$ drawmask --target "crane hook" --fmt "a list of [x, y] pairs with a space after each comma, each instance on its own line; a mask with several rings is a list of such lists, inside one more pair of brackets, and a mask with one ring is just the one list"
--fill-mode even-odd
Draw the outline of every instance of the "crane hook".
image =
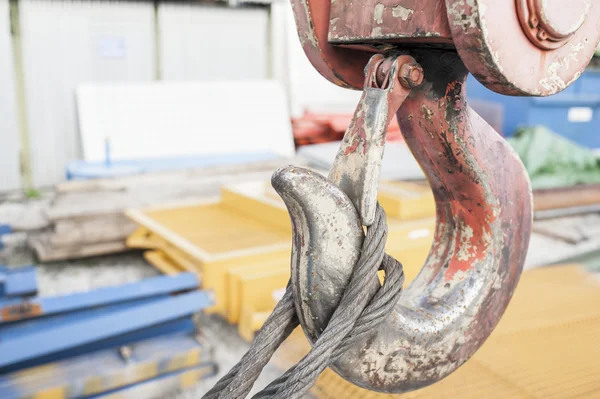
[[[452, 373], [474, 354], [494, 329], [509, 303], [518, 282], [526, 256], [532, 224], [532, 198], [530, 184], [523, 165], [506, 141], [467, 105], [465, 90], [467, 70], [458, 55], [450, 51], [428, 49], [411, 53], [414, 58], [406, 56], [392, 57], [393, 74], [389, 85], [374, 87], [371, 83], [379, 68], [367, 67], [365, 91], [327, 181], [299, 168], [287, 167], [273, 175], [273, 185], [285, 202], [292, 220], [294, 238], [292, 252], [292, 284], [296, 309], [304, 331], [310, 341], [314, 342], [327, 325], [350, 279], [363, 239], [363, 225], [367, 225], [375, 204], [380, 165], [387, 126], [396, 112], [406, 143], [426, 174], [435, 197], [437, 212], [435, 236], [430, 253], [420, 273], [403, 293], [393, 312], [377, 329], [361, 339], [331, 367], [346, 380], [367, 389], [390, 393], [402, 393], [430, 385]], [[395, 80], [404, 65], [415, 65], [416, 60], [424, 72], [422, 84], [398, 86]], [[374, 57], [368, 65], [383, 65], [380, 55]], [[370, 288], [373, 295], [380, 285], [375, 279]], [[365, 103], [364, 98], [379, 99]]]

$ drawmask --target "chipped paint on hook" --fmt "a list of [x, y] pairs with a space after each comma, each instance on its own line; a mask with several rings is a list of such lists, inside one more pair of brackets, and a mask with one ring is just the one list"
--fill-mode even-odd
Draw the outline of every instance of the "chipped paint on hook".
[[[529, 27], [529, 14], [523, 14], [523, 9], [531, 11], [532, 2], [522, 1], [470, 0], [446, 0], [449, 21], [455, 46], [461, 58], [473, 75], [488, 88], [501, 94], [513, 95], [546, 96], [555, 94], [565, 89], [579, 76], [590, 60], [600, 39], [600, 4], [590, 2], [561, 13], [562, 2], [549, 2], [543, 5], [543, 13], [547, 13], [550, 7], [555, 22], [560, 21], [561, 27], [551, 39], [537, 39], [538, 28]], [[538, 18], [545, 29], [556, 30]], [[575, 25], [571, 26], [569, 21], [576, 21], [578, 28], [574, 29]]]
[[384, 9], [385, 9], [385, 5], [381, 3], [379, 3], [375, 6], [374, 11], [374, 15], [373, 17], [374, 21], [378, 24], [382, 24], [383, 22], [383, 18], [382, 20]]
[[465, 1], [458, 1], [453, 3], [452, 7], [448, 7], [448, 15], [451, 21], [451, 26], [459, 27], [466, 32], [470, 29], [478, 27], [480, 15], [478, 6], [475, 0], [467, 0]]
[[[459, 245], [458, 246], [459, 250], [457, 254], [457, 260], [461, 262], [467, 262], [476, 256], [477, 252], [477, 246], [473, 245], [472, 241], [474, 237], [473, 232], [473, 228], [467, 225], [461, 221], [460, 224], [458, 237], [459, 241]], [[454, 276], [446, 274], [446, 278], [451, 278]], [[458, 270], [453, 270], [454, 275]]]
[[403, 5], [397, 5], [399, 6], [394, 6], [392, 9], [392, 13], [393, 17], [403, 19], [401, 20], [406, 21], [414, 14], [414, 10], [410, 8], [402, 6]]
[[[384, 40], [422, 38], [431, 38], [434, 42], [451, 45], [452, 41], [447, 19], [445, 14], [439, 14], [431, 10], [441, 10], [445, 8], [444, 0], [421, 0], [417, 3], [413, 0], [365, 0], [360, 7], [354, 7], [351, 0], [338, 0], [335, 4], [331, 3], [330, 18], [339, 18], [340, 23], [334, 27], [329, 26], [329, 38], [332, 43], [351, 43], [360, 45], [369, 40]], [[351, 8], [353, 12], [348, 12]]]
[[[445, 377], [470, 358], [485, 341], [502, 315], [517, 285], [527, 251], [531, 225], [532, 202], [530, 185], [522, 163], [511, 148], [466, 104], [464, 84], [467, 70], [489, 88], [501, 94], [522, 95], [550, 95], [564, 89], [578, 77], [592, 55], [600, 38], [600, 5], [590, 2], [589, 16], [560, 49], [544, 50], [535, 45], [522, 29], [514, 1], [479, 0], [365, 0], [359, 5], [353, 0], [291, 0], [308, 6], [295, 8], [300, 33], [310, 32], [315, 42], [304, 41], [304, 49], [316, 69], [335, 84], [363, 89], [362, 71], [374, 49], [379, 52], [405, 46], [425, 70], [425, 83], [410, 93], [397, 115], [406, 142], [428, 177], [437, 204], [437, 226], [431, 251], [423, 270], [404, 293], [395, 311], [378, 330], [358, 341], [331, 367], [346, 379], [366, 388], [383, 392], [404, 392], [426, 386]], [[314, 223], [331, 224], [320, 210], [319, 200], [304, 202], [300, 193], [289, 193], [286, 201], [293, 219], [295, 241], [292, 264], [297, 308], [305, 331], [312, 341], [317, 338], [336, 307], [353, 267], [350, 255], [338, 251], [345, 237], [358, 237], [362, 232], [360, 217], [368, 213], [372, 192], [376, 179], [368, 156], [382, 152], [381, 124], [393, 116], [391, 97], [385, 98], [379, 88], [379, 101], [388, 103], [376, 116], [370, 115], [366, 103], [377, 98], [375, 90], [365, 90], [351, 130], [339, 153], [344, 162], [330, 176], [352, 200], [359, 213], [345, 200], [336, 216], [348, 221], [332, 230], [310, 229], [307, 215], [313, 215]], [[340, 195], [335, 185], [322, 183], [313, 195]], [[322, 256], [331, 246], [337, 257], [324, 260]], [[318, 242], [310, 239], [319, 233], [328, 237]], [[379, 286], [375, 280], [373, 290]]]
[[540, 85], [548, 91], [553, 92], [562, 91], [573, 83], [580, 76], [581, 72], [580, 72], [569, 82], [565, 82], [562, 78], [560, 73], [565, 69], [570, 69], [571, 64], [578, 61], [578, 54], [586, 47], [582, 42], [577, 44], [571, 44], [572, 52], [549, 65], [548, 70], [548, 75], [540, 80]]

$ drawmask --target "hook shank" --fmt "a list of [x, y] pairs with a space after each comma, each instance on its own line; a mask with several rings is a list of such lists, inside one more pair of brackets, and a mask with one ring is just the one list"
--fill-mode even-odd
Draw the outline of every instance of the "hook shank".
[[[415, 61], [412, 57], [405, 55], [385, 58], [378, 53], [370, 59], [365, 71], [365, 84], [363, 93], [351, 124], [345, 134], [329, 174], [329, 179], [338, 186], [348, 195], [358, 209], [363, 225], [368, 226], [372, 224], [375, 217], [380, 172], [388, 128], [398, 109], [410, 92], [410, 88], [404, 87], [400, 81], [400, 73], [403, 68], [410, 76], [410, 69], [407, 65], [414, 65]], [[420, 83], [422, 76], [418, 76], [415, 83]], [[419, 71], [414, 67], [414, 71]]]

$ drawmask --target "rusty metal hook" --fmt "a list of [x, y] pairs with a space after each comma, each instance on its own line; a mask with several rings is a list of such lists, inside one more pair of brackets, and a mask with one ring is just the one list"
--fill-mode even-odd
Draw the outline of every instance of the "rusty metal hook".
[[[428, 258], [420, 273], [404, 292], [393, 314], [377, 329], [357, 343], [331, 367], [344, 378], [362, 387], [380, 392], [401, 393], [427, 386], [447, 376], [469, 359], [488, 337], [504, 312], [517, 285], [527, 252], [532, 220], [532, 199], [529, 181], [521, 161], [506, 142], [467, 105], [465, 95], [466, 68], [455, 52], [425, 50], [413, 54], [425, 72], [424, 84], [392, 97], [401, 99], [397, 107], [384, 100], [391, 98], [383, 89], [368, 88], [363, 95], [352, 126], [348, 130], [328, 182], [298, 168], [281, 169], [273, 178], [273, 184], [288, 207], [293, 224], [292, 279], [297, 312], [306, 335], [313, 343], [326, 326], [340, 299], [350, 278], [363, 238], [362, 225], [367, 225], [375, 203], [380, 162], [383, 151], [382, 127], [391, 120], [396, 109], [402, 132], [409, 147], [425, 172], [435, 196], [437, 211], [435, 239]], [[377, 95], [379, 100], [365, 106], [365, 101]], [[379, 282], [374, 280], [371, 289], [376, 291]]]

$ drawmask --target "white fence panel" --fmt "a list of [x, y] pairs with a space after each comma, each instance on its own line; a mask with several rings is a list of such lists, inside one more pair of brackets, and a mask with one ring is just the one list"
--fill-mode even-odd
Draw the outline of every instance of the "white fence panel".
[[118, 81], [146, 81], [155, 78], [154, 11], [152, 2], [75, 0], [20, 0], [20, 17], [21, 21], [28, 125], [32, 157], [33, 180], [34, 186], [47, 186], [63, 180], [66, 163], [81, 157], [81, 147], [78, 135], [75, 100], [75, 88], [81, 82]]
[[333, 84], [320, 75], [307, 58], [301, 46], [291, 8], [287, 7], [287, 30], [285, 34], [287, 38], [287, 53], [289, 77], [288, 87], [290, 92], [291, 104], [291, 112], [293, 116], [300, 116], [305, 110], [313, 111], [353, 113], [362, 92], [342, 88]]
[[158, 15], [160, 38], [161, 77], [165, 80], [220, 80], [243, 79], [268, 79], [269, 47], [269, 25], [268, 10], [264, 8], [229, 8], [225, 6], [192, 4], [160, 3]]
[[2, 90], [2, 95], [0, 95], [0, 192], [9, 191], [21, 188], [19, 153], [20, 155], [20, 143], [17, 124], [16, 103], [13, 62], [11, 39], [9, 9], [9, 4], [8, 0], [0, 0], [0, 87]]

